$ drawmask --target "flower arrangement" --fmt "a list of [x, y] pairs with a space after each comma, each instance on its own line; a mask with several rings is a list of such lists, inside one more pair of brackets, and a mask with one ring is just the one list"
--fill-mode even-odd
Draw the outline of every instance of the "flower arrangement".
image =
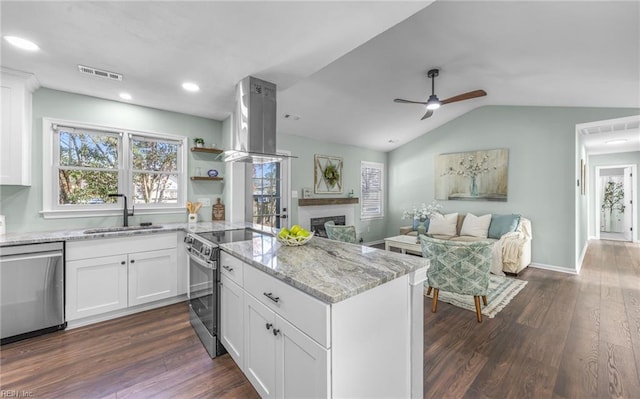
[[410, 210], [403, 210], [402, 219], [416, 219], [422, 221], [428, 218], [430, 218], [437, 214], [441, 214], [442, 205], [434, 200], [428, 206], [423, 202], [420, 207], [414, 207]]
[[466, 158], [462, 158], [458, 163], [459, 167], [458, 169], [454, 169], [453, 167], [449, 167], [447, 171], [442, 175], [458, 175], [466, 177], [470, 177], [474, 178], [479, 175], [486, 172], [490, 171], [492, 169], [497, 169], [496, 167], [490, 168], [487, 165], [489, 157], [486, 153], [482, 158], [476, 161], [474, 155], [470, 155]]

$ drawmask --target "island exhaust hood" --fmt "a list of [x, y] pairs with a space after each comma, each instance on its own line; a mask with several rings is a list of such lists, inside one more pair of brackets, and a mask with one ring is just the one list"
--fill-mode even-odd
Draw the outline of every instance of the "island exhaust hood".
[[236, 106], [235, 117], [232, 135], [232, 150], [223, 152], [224, 162], [238, 162], [261, 163], [279, 161], [290, 156], [276, 154], [276, 120], [277, 116], [276, 97], [276, 85], [250, 76], [239, 82], [236, 88]]

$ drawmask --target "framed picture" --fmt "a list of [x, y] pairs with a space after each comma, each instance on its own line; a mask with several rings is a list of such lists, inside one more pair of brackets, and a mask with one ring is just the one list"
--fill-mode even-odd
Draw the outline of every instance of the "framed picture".
[[319, 194], [338, 193], [342, 193], [343, 189], [343, 159], [340, 157], [321, 155], [316, 154], [314, 157], [314, 193]]
[[435, 199], [440, 200], [502, 201], [507, 201], [508, 175], [508, 149], [494, 149], [490, 150], [482, 150], [458, 153], [442, 154], [437, 157], [435, 171]]

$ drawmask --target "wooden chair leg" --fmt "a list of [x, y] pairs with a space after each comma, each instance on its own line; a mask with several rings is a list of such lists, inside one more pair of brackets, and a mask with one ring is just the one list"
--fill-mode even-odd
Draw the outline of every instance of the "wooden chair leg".
[[487, 296], [485, 295], [482, 296], [484, 306], [487, 306], [488, 305]]
[[479, 323], [482, 322], [482, 317], [480, 303], [480, 297], [478, 296], [474, 296], [475, 307], [476, 311], [477, 320]]
[[427, 295], [430, 295], [432, 291], [432, 287], [429, 286], [427, 291]]
[[435, 313], [436, 313], [437, 309], [437, 302], [438, 298], [439, 290], [438, 288], [434, 288], [433, 292], [432, 305], [432, 312]]

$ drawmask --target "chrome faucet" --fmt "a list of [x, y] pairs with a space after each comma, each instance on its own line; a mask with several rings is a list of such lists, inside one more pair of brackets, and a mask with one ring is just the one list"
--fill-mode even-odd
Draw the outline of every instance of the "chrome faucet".
[[117, 193], [113, 194], [108, 194], [108, 197], [122, 197], [124, 198], [123, 219], [123, 227], [128, 227], [128, 217], [130, 216], [134, 216], [134, 212], [135, 208], [132, 204], [132, 209], [131, 213], [129, 213], [127, 205], [127, 199], [126, 195]]

